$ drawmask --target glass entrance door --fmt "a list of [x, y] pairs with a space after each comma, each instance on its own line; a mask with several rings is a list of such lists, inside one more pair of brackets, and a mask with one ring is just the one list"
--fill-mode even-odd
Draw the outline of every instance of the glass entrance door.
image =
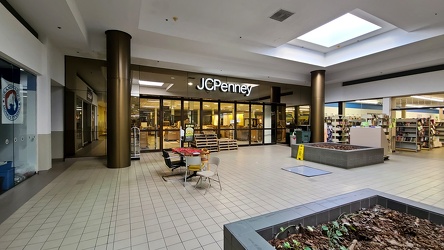
[[160, 99], [154, 99], [146, 98], [140, 97], [140, 111], [139, 115], [140, 123], [140, 145], [141, 151], [146, 151], [159, 150], [161, 146], [160, 143]]
[[182, 107], [181, 100], [172, 100], [165, 99], [163, 102], [162, 126], [163, 136], [163, 149], [170, 149], [176, 147], [180, 147], [180, 129], [182, 117]]

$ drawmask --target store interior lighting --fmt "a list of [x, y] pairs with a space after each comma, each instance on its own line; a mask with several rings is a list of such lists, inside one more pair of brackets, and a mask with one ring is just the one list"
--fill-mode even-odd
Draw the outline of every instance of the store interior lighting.
[[139, 80], [139, 85], [146, 86], [152, 86], [159, 87], [163, 86], [164, 83], [162, 82], [157, 82], [149, 81]]
[[358, 100], [354, 102], [358, 103], [371, 104], [379, 104], [379, 101], [377, 100]]
[[410, 97], [420, 99], [427, 100], [440, 102], [444, 102], [444, 99], [434, 97], [420, 96], [412, 96]]

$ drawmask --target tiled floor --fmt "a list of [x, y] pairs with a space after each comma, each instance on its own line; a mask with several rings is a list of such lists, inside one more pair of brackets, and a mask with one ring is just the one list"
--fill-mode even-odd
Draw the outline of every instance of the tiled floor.
[[[210, 249], [223, 249], [223, 227], [225, 223], [250, 217], [367, 187], [439, 207], [444, 209], [444, 148], [419, 153], [401, 152], [392, 155], [386, 163], [349, 170], [345, 170], [290, 158], [290, 148], [282, 145], [269, 146], [243, 147], [236, 151], [225, 151], [211, 154], [221, 158], [220, 172], [223, 191], [215, 184], [205, 196], [203, 189], [194, 189], [194, 182], [183, 185], [180, 176], [170, 178], [167, 183], [159, 176], [170, 173], [165, 165], [160, 153], [145, 153], [140, 161], [133, 161], [132, 167], [123, 169], [107, 169], [102, 160], [86, 159], [78, 160], [72, 166], [39, 192], [0, 225], [0, 249]], [[302, 164], [332, 172], [331, 174], [308, 178], [282, 170], [280, 168]]]

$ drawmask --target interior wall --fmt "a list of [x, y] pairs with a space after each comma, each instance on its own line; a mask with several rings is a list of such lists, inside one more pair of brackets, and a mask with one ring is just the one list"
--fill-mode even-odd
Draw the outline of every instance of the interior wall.
[[356, 100], [381, 98], [385, 97], [406, 96], [421, 94], [444, 92], [444, 85], [441, 80], [444, 79], [444, 71], [436, 71], [427, 73], [389, 79], [347, 86], [342, 86], [342, 83], [327, 84], [325, 94], [327, 103], [334, 102]]
[[64, 86], [54, 86], [54, 83], [51, 89], [51, 145], [52, 159], [63, 159], [64, 157], [63, 144], [64, 146], [63, 133], [64, 128], [63, 124], [64, 120], [63, 121], [64, 115], [63, 109], [64, 107]]
[[41, 42], [28, 31], [2, 4], [0, 4], [0, 56], [13, 63], [35, 74], [40, 74], [42, 71], [42, 58], [43, 52], [42, 47], [44, 47]]

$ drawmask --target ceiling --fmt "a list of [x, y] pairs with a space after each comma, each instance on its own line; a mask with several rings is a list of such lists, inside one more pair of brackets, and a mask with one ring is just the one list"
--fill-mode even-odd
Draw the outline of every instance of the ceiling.
[[[444, 64], [444, 4], [442, 0], [407, 1], [403, 0], [378, 1], [360, 0], [347, 1], [341, 0], [274, 0], [232, 0], [216, 1], [194, 0], [96, 0], [92, 1], [70, 0], [35, 0], [9, 0], [12, 6], [39, 34], [42, 39], [48, 38], [66, 55], [104, 60], [106, 49], [105, 31], [111, 29], [124, 31], [132, 36], [131, 44], [132, 64], [259, 80], [310, 86], [310, 70], [326, 69], [326, 84], [334, 83], [440, 64]], [[288, 43], [303, 34], [348, 12], [352, 12], [388, 23], [390, 27], [382, 32], [372, 34], [329, 48], [321, 48], [299, 41]], [[281, 8], [296, 13], [282, 22], [268, 18]], [[99, 74], [103, 80], [103, 68], [89, 74]]]

